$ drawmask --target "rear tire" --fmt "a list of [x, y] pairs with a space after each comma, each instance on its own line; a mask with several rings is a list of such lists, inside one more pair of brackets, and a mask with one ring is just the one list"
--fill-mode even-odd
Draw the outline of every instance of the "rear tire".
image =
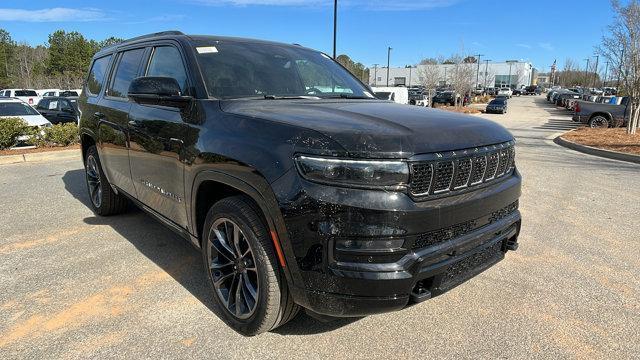
[[85, 176], [92, 208], [95, 213], [102, 216], [114, 215], [125, 212], [128, 207], [128, 199], [124, 196], [115, 192], [109, 183], [102, 169], [99, 157], [95, 146], [90, 146], [86, 153], [85, 164]]
[[205, 271], [213, 290], [212, 295], [217, 315], [229, 326], [242, 335], [253, 336], [269, 331], [288, 322], [296, 316], [300, 307], [293, 302], [293, 298], [288, 289], [287, 282], [279, 266], [270, 235], [259, 209], [247, 196], [234, 196], [220, 200], [212, 206], [207, 215], [202, 235], [202, 252]]
[[609, 125], [609, 121], [606, 117], [599, 115], [598, 115], [591, 118], [588, 123], [589, 127], [594, 128], [608, 128], [610, 124]]

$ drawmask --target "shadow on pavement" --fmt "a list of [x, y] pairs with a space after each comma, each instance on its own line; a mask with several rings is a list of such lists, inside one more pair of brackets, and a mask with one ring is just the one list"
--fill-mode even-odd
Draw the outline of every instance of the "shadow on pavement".
[[[213, 294], [203, 269], [202, 264], [201, 253], [189, 243], [135, 206], [131, 205], [129, 211], [125, 214], [108, 217], [93, 216], [85, 218], [84, 222], [90, 225], [106, 225], [112, 228], [145, 256], [156, 264], [187, 290], [202, 303], [215, 313], [213, 299]], [[325, 323], [310, 317], [302, 311], [299, 315], [289, 323], [273, 331], [279, 334], [284, 335], [305, 335], [321, 333], [334, 330], [358, 320], [358, 318], [340, 319]], [[62, 178], [66, 191], [84, 205], [90, 208], [90, 201], [86, 188], [84, 170], [80, 169], [66, 172]]]

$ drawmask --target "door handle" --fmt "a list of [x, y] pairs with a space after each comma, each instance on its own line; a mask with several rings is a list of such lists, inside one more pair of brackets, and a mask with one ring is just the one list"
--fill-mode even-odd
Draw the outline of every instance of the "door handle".
[[98, 119], [102, 119], [106, 117], [105, 116], [103, 113], [100, 112], [96, 112], [93, 114], [94, 118]]

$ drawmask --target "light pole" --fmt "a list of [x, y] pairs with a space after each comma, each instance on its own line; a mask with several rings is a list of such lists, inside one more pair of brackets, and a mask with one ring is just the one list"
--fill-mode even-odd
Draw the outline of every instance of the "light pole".
[[337, 26], [337, 0], [334, 0], [334, 15], [333, 34], [333, 58], [335, 61], [336, 57], [336, 46]]
[[408, 87], [411, 87], [412, 73], [412, 65], [408, 65], [406, 66], [405, 67], [405, 68], [409, 67], [409, 80]]
[[583, 60], [586, 60], [585, 75], [585, 84], [583, 85], [587, 85], [588, 83], [588, 72], [590, 60], [590, 58], [588, 58]]
[[373, 64], [374, 68], [374, 80], [373, 84], [374, 88], [377, 84], [377, 69], [379, 65], [380, 64]]
[[597, 77], [598, 69], [599, 59], [599, 55], [595, 55], [596, 61], [594, 72], [594, 76], [593, 87], [595, 88], [597, 85]]
[[388, 47], [388, 54], [387, 71], [386, 85], [388, 88], [389, 84], [390, 68], [390, 56], [392, 48], [390, 47]]
[[602, 83], [603, 88], [607, 86], [606, 83], [608, 75], [608, 70], [610, 62], [608, 61], [607, 60], [606, 64], [604, 76]]
[[488, 64], [491, 60], [490, 59], [486, 59], [485, 62], [485, 69], [484, 84], [484, 88], [486, 91], [487, 86], [488, 68]]
[[479, 84], [479, 79], [480, 61], [480, 57], [485, 55], [481, 54], [477, 54], [477, 75], [475, 87], [477, 90], [477, 88]]

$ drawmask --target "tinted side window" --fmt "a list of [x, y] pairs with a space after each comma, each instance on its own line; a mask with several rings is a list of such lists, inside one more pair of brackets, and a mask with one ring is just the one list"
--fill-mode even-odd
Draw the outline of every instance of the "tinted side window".
[[155, 47], [155, 49], [147, 70], [147, 76], [171, 77], [177, 80], [183, 94], [187, 91], [187, 77], [180, 53], [175, 47], [169, 46]]
[[121, 56], [113, 79], [108, 91], [109, 96], [124, 98], [127, 98], [128, 89], [131, 82], [138, 74], [139, 66], [145, 49], [136, 49], [123, 52]]
[[50, 100], [46, 99], [43, 99], [37, 104], [36, 109], [39, 110], [48, 110], [48, 107]]
[[102, 88], [104, 81], [106, 73], [108, 69], [109, 62], [112, 56], [110, 55], [95, 60], [92, 66], [87, 83], [87, 90], [89, 95], [93, 95], [95, 96], [99, 94]]

